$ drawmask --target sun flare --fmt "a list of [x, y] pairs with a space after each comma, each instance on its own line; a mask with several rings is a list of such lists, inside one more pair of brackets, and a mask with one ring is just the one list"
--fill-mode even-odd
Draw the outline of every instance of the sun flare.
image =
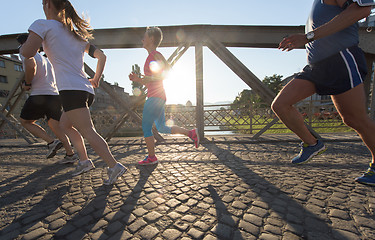
[[176, 63], [173, 67], [169, 72], [166, 79], [164, 81], [164, 86], [166, 91], [167, 97], [167, 104], [185, 104], [188, 100], [192, 101], [195, 100], [195, 82], [194, 69], [187, 67], [183, 64]]

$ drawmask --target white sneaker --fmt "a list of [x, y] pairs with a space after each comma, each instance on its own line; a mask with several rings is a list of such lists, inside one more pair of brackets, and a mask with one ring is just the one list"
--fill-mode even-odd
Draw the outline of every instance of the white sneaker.
[[60, 164], [74, 163], [80, 160], [79, 159], [79, 158], [77, 154], [74, 154], [70, 156], [66, 155], [65, 156], [64, 158], [57, 162]]
[[119, 177], [124, 174], [127, 170], [121, 163], [117, 163], [113, 168], [107, 168], [107, 173], [109, 178], [106, 180], [104, 180], [103, 184], [108, 185], [110, 185], [116, 182]]
[[61, 141], [56, 139], [52, 143], [48, 144], [47, 143], [48, 151], [46, 157], [47, 159], [50, 158], [54, 157], [59, 149], [63, 146], [62, 142]]
[[94, 164], [93, 163], [90, 159], [83, 161], [79, 161], [77, 166], [75, 170], [73, 171], [72, 176], [76, 176], [83, 173], [95, 168]]

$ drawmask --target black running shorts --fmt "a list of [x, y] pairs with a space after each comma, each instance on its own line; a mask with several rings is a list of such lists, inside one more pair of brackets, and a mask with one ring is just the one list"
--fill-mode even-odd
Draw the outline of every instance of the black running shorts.
[[89, 108], [92, 104], [94, 100], [94, 95], [86, 91], [76, 90], [64, 90], [59, 92], [61, 98], [63, 109], [66, 112], [76, 109], [83, 108]]
[[52, 119], [59, 121], [62, 113], [61, 100], [59, 95], [33, 95], [28, 98], [25, 103], [21, 111], [20, 117], [25, 120], [37, 120], [46, 116], [47, 120]]

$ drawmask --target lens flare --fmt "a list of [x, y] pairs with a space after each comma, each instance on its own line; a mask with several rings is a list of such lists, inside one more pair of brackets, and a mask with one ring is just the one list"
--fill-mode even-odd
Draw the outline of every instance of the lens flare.
[[132, 92], [133, 90], [133, 95], [136, 96], [140, 96], [142, 91], [137, 87], [133, 88]]
[[160, 73], [161, 69], [161, 68], [160, 64], [156, 61], [151, 61], [150, 64], [150, 70], [154, 73]]
[[174, 126], [175, 125], [173, 119], [169, 119], [166, 121], [166, 125], [170, 127]]

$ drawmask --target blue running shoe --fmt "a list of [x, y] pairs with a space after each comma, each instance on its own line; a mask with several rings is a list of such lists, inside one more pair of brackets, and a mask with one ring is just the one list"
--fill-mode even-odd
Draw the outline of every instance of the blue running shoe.
[[371, 162], [370, 167], [362, 176], [355, 179], [356, 182], [367, 185], [375, 186], [375, 166], [373, 166], [374, 164], [372, 164]]
[[301, 150], [299, 154], [295, 157], [292, 159], [292, 163], [295, 164], [300, 164], [305, 163], [315, 156], [320, 154], [327, 150], [326, 149], [326, 148], [322, 141], [318, 140], [316, 145], [310, 146], [307, 144], [302, 142], [301, 145]]

